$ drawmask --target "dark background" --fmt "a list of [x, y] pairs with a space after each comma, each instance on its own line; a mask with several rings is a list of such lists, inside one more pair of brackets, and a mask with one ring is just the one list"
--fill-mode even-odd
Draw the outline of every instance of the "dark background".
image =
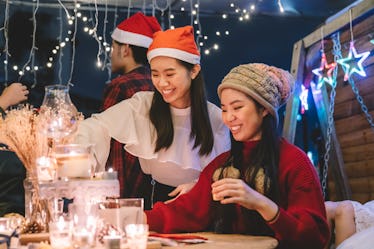
[[[36, 17], [37, 28], [35, 38], [35, 63], [40, 69], [36, 72], [26, 72], [21, 78], [17, 71], [13, 70], [13, 65], [23, 66], [29, 58], [33, 35], [33, 7], [25, 1], [9, 5], [9, 51], [10, 55], [8, 65], [4, 64], [5, 56], [5, 41], [2, 29], [0, 33], [0, 87], [12, 82], [19, 81], [27, 85], [30, 89], [29, 102], [37, 107], [41, 104], [44, 94], [44, 86], [52, 84], [67, 84], [70, 77], [73, 52], [75, 54], [70, 93], [73, 102], [86, 117], [97, 111], [100, 106], [104, 85], [110, 79], [107, 69], [102, 70], [96, 67], [96, 59], [98, 48], [98, 42], [82, 29], [86, 26], [92, 28], [95, 23], [95, 11], [92, 4], [86, 6], [79, 11], [90, 20], [85, 22], [78, 18], [76, 31], [75, 50], [70, 42], [56, 54], [50, 53], [59, 43], [59, 34], [62, 34], [61, 38], [72, 37], [68, 30], [74, 31], [74, 25], [68, 25], [65, 12], [60, 7], [45, 5], [39, 7]], [[219, 106], [216, 90], [217, 86], [230, 69], [240, 64], [254, 62], [261, 62], [290, 70], [294, 43], [303, 38], [314, 30], [330, 16], [354, 1], [329, 1], [325, 0], [305, 1], [283, 1], [287, 3], [293, 3], [293, 9], [281, 15], [278, 9], [264, 1], [258, 1], [265, 7], [251, 15], [251, 20], [241, 22], [233, 10], [229, 10], [227, 20], [221, 17], [228, 5], [227, 1], [221, 1], [201, 0], [202, 6], [199, 20], [203, 34], [209, 37], [201, 49], [202, 57], [202, 69], [205, 77], [209, 100]], [[310, 100], [310, 110], [305, 114], [299, 116], [295, 143], [306, 151], [310, 151], [315, 154], [319, 150], [317, 145], [321, 137], [319, 133], [319, 125], [315, 118], [315, 108]], [[115, 12], [112, 8], [107, 14], [105, 39], [111, 44], [110, 34], [114, 27], [128, 15], [127, 9], [117, 9], [117, 20], [115, 24]], [[172, 25], [177, 26], [190, 25], [191, 20], [190, 12], [179, 12], [182, 1], [173, 1], [173, 11], [175, 17], [172, 21]], [[102, 35], [104, 30], [105, 11], [98, 11], [98, 33]], [[156, 16], [164, 28], [168, 28], [169, 20], [166, 14], [156, 10]], [[5, 2], [0, 0], [0, 27], [4, 27], [5, 13]], [[205, 49], [216, 43], [220, 46], [218, 50], [212, 50], [208, 56], [203, 53]], [[51, 56], [54, 65], [51, 69], [45, 66]], [[281, 125], [283, 119], [284, 109], [280, 109], [280, 113]], [[132, 8], [131, 14], [142, 9]], [[5, 81], [5, 72], [7, 66], [8, 78]], [[216, 36], [216, 31], [221, 31], [221, 36]], [[231, 35], [223, 34], [227, 29]], [[146, 14], [151, 15], [150, 9]], [[68, 9], [71, 14], [73, 9]], [[313, 161], [317, 161], [316, 155]]]

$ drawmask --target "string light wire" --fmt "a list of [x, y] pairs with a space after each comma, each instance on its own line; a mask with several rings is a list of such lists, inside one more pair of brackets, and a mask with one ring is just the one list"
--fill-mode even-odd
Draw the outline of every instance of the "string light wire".
[[[33, 18], [32, 16], [33, 24], [32, 43], [32, 45], [28, 59], [22, 68], [21, 72], [20, 70], [19, 72], [19, 76], [18, 81], [21, 81], [22, 77], [27, 66], [29, 66], [30, 63], [35, 55], [35, 50], [37, 50], [36, 44], [36, 31], [37, 27], [36, 14], [38, 10], [39, 6], [39, 0], [37, 0], [35, 5], [34, 3], [33, 6]], [[33, 69], [34, 71], [34, 68]]]
[[4, 70], [5, 86], [7, 86], [8, 80], [8, 66], [10, 54], [9, 53], [9, 39], [8, 35], [9, 21], [9, 2], [10, 1], [6, 0], [5, 7], [4, 25], [2, 29], [4, 30], [5, 45], [4, 49], [5, 57]]

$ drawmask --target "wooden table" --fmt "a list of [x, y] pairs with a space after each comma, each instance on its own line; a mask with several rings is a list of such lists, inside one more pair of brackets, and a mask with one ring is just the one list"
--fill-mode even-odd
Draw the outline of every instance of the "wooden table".
[[[225, 248], [234, 249], [274, 249], [278, 244], [277, 240], [271, 237], [255, 236], [246, 235], [230, 234], [218, 234], [207, 232], [200, 233], [192, 233], [188, 235], [196, 235], [204, 237], [208, 239], [205, 243], [195, 244], [180, 244], [180, 245], [171, 247], [167, 246], [161, 246], [160, 242], [149, 242], [147, 248], [148, 249], [227, 249]], [[21, 244], [25, 245], [30, 242], [48, 241], [49, 237], [50, 236], [46, 233], [42, 234], [24, 234], [20, 236]], [[103, 247], [96, 247], [101, 249]]]
[[228, 248], [233, 249], [274, 249], [278, 245], [278, 241], [272, 237], [254, 236], [247, 235], [229, 234], [217, 234], [205, 232], [201, 233], [194, 233], [192, 234], [208, 238], [208, 241], [204, 243], [188, 245], [184, 244], [173, 247], [162, 246], [162, 248], [179, 249], [183, 248], [184, 249], [224, 249]]

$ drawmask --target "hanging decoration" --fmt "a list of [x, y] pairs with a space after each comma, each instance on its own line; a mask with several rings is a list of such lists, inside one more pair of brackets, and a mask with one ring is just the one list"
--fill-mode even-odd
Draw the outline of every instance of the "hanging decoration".
[[302, 84], [301, 87], [302, 88], [301, 92], [299, 96], [299, 98], [301, 102], [301, 114], [304, 114], [309, 108], [308, 103], [308, 99], [307, 101], [308, 97], [309, 89], [307, 88]]
[[325, 82], [331, 85], [331, 87], [333, 83], [333, 79], [332, 74], [337, 64], [335, 63], [337, 62], [333, 62], [329, 64], [327, 62], [326, 55], [322, 48], [321, 53], [321, 62], [320, 67], [312, 70], [313, 73], [318, 76], [318, 80], [317, 87], [319, 90], [324, 82]]
[[337, 60], [337, 64], [338, 63], [342, 66], [345, 73], [344, 76], [344, 81], [346, 81], [350, 78], [353, 73], [356, 73], [363, 77], [366, 77], [366, 73], [363, 66], [363, 62], [367, 59], [370, 54], [370, 52], [369, 51], [358, 54], [354, 45], [353, 31], [352, 24], [352, 19], [351, 8], [349, 12], [350, 20], [350, 30], [351, 36], [350, 47], [349, 52], [347, 57]]

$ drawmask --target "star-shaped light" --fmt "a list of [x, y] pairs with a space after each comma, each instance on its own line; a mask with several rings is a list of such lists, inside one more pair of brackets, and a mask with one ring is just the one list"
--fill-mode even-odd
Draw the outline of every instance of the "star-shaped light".
[[327, 63], [326, 56], [324, 52], [322, 52], [321, 58], [321, 62], [320, 67], [312, 70], [313, 73], [318, 76], [318, 82], [317, 87], [319, 90], [324, 82], [325, 82], [331, 85], [332, 87], [333, 83], [332, 73], [336, 66], [337, 65], [335, 61], [330, 64]]
[[301, 92], [299, 96], [299, 98], [301, 102], [301, 114], [304, 114], [307, 109], [308, 111], [308, 107], [309, 108], [307, 99], [308, 97], [308, 90], [302, 83], [301, 88], [302, 88]]
[[352, 40], [350, 43], [350, 49], [347, 57], [337, 60], [338, 63], [342, 66], [345, 73], [344, 77], [344, 81], [346, 81], [350, 78], [353, 73], [356, 73], [364, 77], [366, 76], [366, 73], [363, 67], [362, 63], [367, 59], [370, 54], [370, 52], [364, 52], [360, 54], [357, 54], [357, 52], [354, 46], [354, 42]]

